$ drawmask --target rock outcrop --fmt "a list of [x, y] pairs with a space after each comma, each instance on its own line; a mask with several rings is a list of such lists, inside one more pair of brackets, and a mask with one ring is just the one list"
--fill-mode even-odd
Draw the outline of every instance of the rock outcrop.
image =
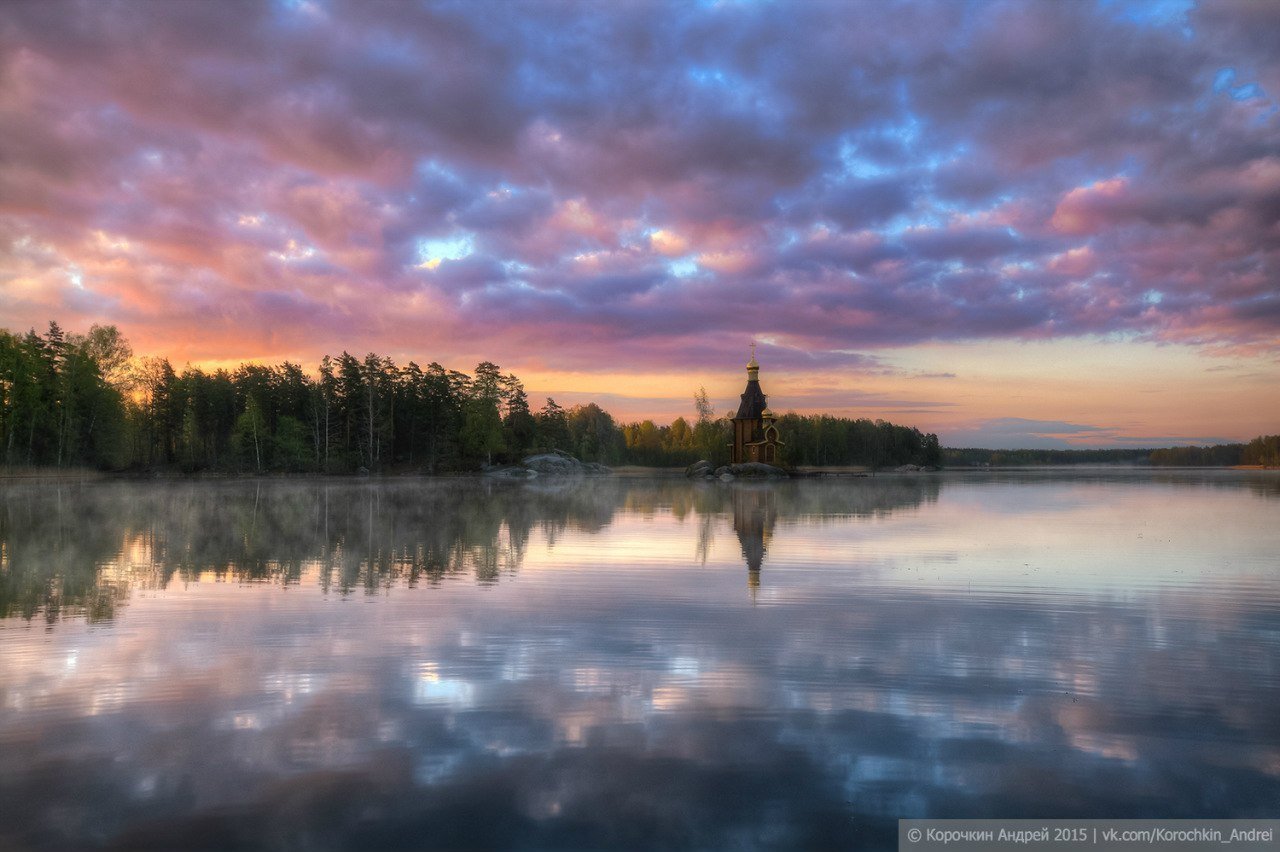
[[554, 451], [525, 457], [520, 464], [485, 471], [484, 475], [510, 479], [530, 479], [541, 476], [559, 477], [564, 476], [606, 475], [612, 472], [609, 468], [602, 464], [591, 462], [583, 462], [562, 451]]
[[711, 462], [704, 460], [700, 460], [690, 465], [685, 472], [686, 476], [691, 479], [709, 479], [714, 478], [714, 467]]
[[686, 476], [691, 479], [700, 480], [718, 480], [728, 482], [740, 479], [751, 479], [751, 480], [788, 478], [788, 474], [780, 468], [763, 463], [751, 462], [714, 467], [710, 461], [701, 460], [686, 468]]

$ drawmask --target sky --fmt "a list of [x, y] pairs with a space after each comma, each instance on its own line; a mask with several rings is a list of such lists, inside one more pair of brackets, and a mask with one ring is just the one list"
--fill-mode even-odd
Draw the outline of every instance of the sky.
[[704, 386], [721, 414], [734, 409], [753, 341], [773, 409], [881, 418], [938, 433], [946, 446], [1149, 446], [1243, 440], [1280, 429], [1280, 4], [1272, 2], [554, 2], [140, 1], [15, 2], [0, 9], [0, 327], [117, 325], [138, 352], [207, 368], [289, 359], [311, 370], [323, 354], [374, 352], [466, 371], [486, 359], [521, 377], [536, 408], [548, 394], [565, 406], [594, 399], [621, 420], [693, 417], [692, 393]]

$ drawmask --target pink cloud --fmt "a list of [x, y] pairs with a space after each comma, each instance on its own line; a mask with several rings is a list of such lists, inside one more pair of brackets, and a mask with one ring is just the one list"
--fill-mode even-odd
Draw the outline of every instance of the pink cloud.
[[[794, 342], [819, 359], [928, 341], [1122, 334], [1199, 346], [1264, 349], [1275, 342], [1280, 164], [1274, 102], [1275, 52], [1240, 27], [1253, 11], [1196, 10], [1185, 32], [1126, 20], [1095, 6], [964, 7], [945, 3], [883, 16], [856, 10], [686, 7], [658, 17], [586, 8], [545, 18], [519, 6], [497, 20], [464, 7], [318, 7], [316, 12], [256, 3], [233, 15], [187, 3], [127, 16], [111, 5], [18, 4], [0, 35], [0, 301], [7, 326], [79, 319], [121, 323], [142, 350], [206, 357], [317, 357], [328, 349], [392, 347], [419, 357], [523, 359], [535, 344], [563, 365], [600, 370], [615, 346], [645, 339], [639, 356], [663, 367], [728, 356], [750, 335]], [[465, 237], [468, 251], [423, 268], [422, 244]], [[1214, 91], [1213, 77], [1226, 62], [1258, 96]]]
[[1126, 178], [1116, 177], [1073, 189], [1066, 193], [1054, 211], [1051, 223], [1057, 230], [1069, 234], [1089, 234], [1095, 232], [1114, 219], [1128, 197], [1130, 185]]

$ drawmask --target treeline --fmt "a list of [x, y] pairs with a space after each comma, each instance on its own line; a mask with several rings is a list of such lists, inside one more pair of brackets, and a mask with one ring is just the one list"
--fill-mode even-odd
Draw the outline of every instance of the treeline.
[[550, 399], [535, 412], [519, 379], [490, 362], [481, 362], [470, 375], [434, 363], [397, 365], [391, 358], [370, 353], [361, 359], [345, 352], [321, 360], [316, 377], [307, 376], [298, 365], [286, 362], [277, 366], [244, 364], [233, 371], [206, 372], [189, 366], [178, 375], [164, 359], [148, 361], [134, 394], [136, 401], [131, 458], [147, 467], [177, 466], [188, 472], [207, 469], [336, 473], [404, 469], [431, 472], [471, 469], [516, 458], [536, 450], [564, 450], [587, 460], [617, 463], [621, 447], [612, 417], [593, 403], [566, 410]]
[[668, 426], [660, 426], [649, 420], [623, 425], [621, 429], [626, 459], [629, 464], [657, 467], [687, 466], [703, 457], [721, 464], [728, 462], [732, 433], [726, 422], [704, 417], [691, 425], [684, 417], [678, 417]]
[[1155, 450], [1151, 454], [1151, 464], [1165, 466], [1217, 466], [1254, 465], [1270, 467], [1280, 467], [1280, 435], [1258, 436], [1246, 444], [1227, 444], [1223, 445], [1178, 447]]
[[1268, 436], [1259, 436], [1248, 443], [1243, 450], [1241, 463], [1247, 465], [1261, 465], [1269, 467], [1280, 467], [1280, 435], [1272, 435]]
[[1096, 464], [1118, 464], [1168, 466], [1197, 466], [1228, 467], [1242, 465], [1280, 466], [1280, 435], [1258, 437], [1246, 444], [1237, 443], [1207, 446], [1186, 446], [1152, 449], [1032, 449], [998, 450], [970, 448], [962, 449], [949, 448], [942, 451], [946, 464], [953, 466], [1006, 466]]
[[1153, 449], [1009, 449], [997, 450], [981, 448], [947, 448], [942, 452], [947, 466], [1017, 466], [1040, 465], [1103, 464], [1125, 464], [1136, 465], [1149, 463]]
[[1149, 463], [1158, 466], [1233, 466], [1242, 464], [1244, 444], [1226, 444], [1209, 446], [1183, 446], [1157, 449], [1150, 452]]
[[131, 351], [115, 327], [94, 326], [87, 335], [67, 334], [54, 322], [45, 334], [15, 335], [0, 329], [0, 458], [6, 466], [35, 465], [119, 467], [126, 463], [125, 447], [128, 421], [124, 391]]
[[[695, 418], [657, 427], [652, 421], [620, 425], [594, 402], [565, 409], [549, 398], [535, 411], [520, 380], [486, 360], [469, 375], [434, 363], [397, 365], [391, 358], [371, 353], [360, 358], [348, 353], [322, 359], [314, 376], [289, 361], [275, 366], [251, 364], [211, 372], [188, 366], [179, 372], [164, 358], [136, 358], [115, 326], [93, 326], [86, 335], [68, 334], [52, 321], [45, 334], [0, 332], [0, 461], [6, 466], [43, 466], [253, 472], [455, 471], [514, 461], [532, 452], [556, 450], [608, 465], [684, 466], [702, 457], [721, 464], [730, 460], [731, 421], [716, 415], [702, 389], [694, 397]], [[944, 460], [937, 436], [888, 422], [786, 413], [778, 423], [785, 445], [781, 462], [792, 465], [938, 465]]]
[[799, 415], [789, 412], [778, 419], [778, 428], [786, 445], [783, 455], [789, 464], [797, 466], [861, 466], [880, 468], [909, 464], [940, 467], [944, 459], [937, 434], [922, 433], [916, 428], [897, 425], [881, 420], [853, 419], [823, 415]]
[[[827, 415], [801, 415], [789, 413], [779, 418], [777, 424], [784, 445], [780, 462], [793, 466], [860, 466], [878, 468], [908, 464], [939, 466], [942, 462], [942, 452], [936, 435], [878, 420], [840, 418]], [[650, 420], [622, 426], [628, 462], [635, 464], [654, 466], [686, 465], [703, 458], [718, 464], [727, 463], [731, 455], [732, 427], [728, 418], [715, 418], [706, 403], [705, 391], [694, 396], [700, 416], [694, 425], [679, 417], [669, 426], [657, 426]]]
[[233, 370], [176, 369], [164, 358], [134, 359], [129, 345], [114, 326], [94, 326], [87, 335], [67, 334], [54, 322], [45, 334], [0, 332], [0, 458], [6, 466], [86, 466], [109, 469], [130, 468], [233, 471], [343, 472], [408, 469], [431, 472], [468, 469], [512, 459], [535, 450], [565, 450], [585, 460], [616, 464], [623, 460], [624, 440], [612, 417], [594, 403], [565, 409], [550, 399], [537, 411], [532, 410], [520, 380], [485, 361], [470, 375], [431, 363], [425, 369], [412, 361], [403, 367], [380, 355], [324, 357], [314, 377], [288, 361], [277, 366], [245, 364]]

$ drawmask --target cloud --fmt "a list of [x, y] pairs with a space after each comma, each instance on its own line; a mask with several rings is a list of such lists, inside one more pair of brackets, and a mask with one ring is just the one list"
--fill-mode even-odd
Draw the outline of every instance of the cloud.
[[948, 430], [940, 436], [945, 445], [959, 447], [1029, 448], [1065, 449], [1081, 446], [1081, 442], [1102, 438], [1109, 446], [1116, 442], [1118, 429], [1061, 421], [1029, 419], [1016, 417], [1005, 417], [985, 420]]
[[[743, 337], [772, 335], [823, 359], [834, 353], [935, 341], [1116, 335], [1245, 353], [1280, 346], [1280, 302], [1274, 287], [1280, 255], [1280, 63], [1270, 45], [1280, 17], [1264, 4], [1207, 4], [1180, 15], [1131, 14], [1123, 4], [910, 5], [888, 15], [864, 6], [507, 7], [497, 19], [481, 7], [330, 3], [247, 5], [232, 12], [179, 3], [127, 15], [129, 4], [54, 2], [14, 7], [0, 37], [0, 239], [0, 308], [9, 323], [117, 321], [143, 350], [236, 357], [293, 341], [313, 357], [334, 348], [436, 347], [417, 356], [448, 360], [482, 351], [506, 363], [525, 357], [529, 340], [556, 342], [579, 369], [595, 369], [618, 341], [651, 340], [635, 357], [653, 366], [735, 357]], [[470, 252], [422, 269], [421, 244], [464, 234]]]
[[944, 445], [958, 447], [1053, 449], [1122, 448], [1149, 448], [1192, 445], [1199, 446], [1232, 443], [1238, 440], [1218, 435], [1202, 435], [1196, 436], [1157, 434], [1134, 435], [1119, 427], [1075, 423], [1064, 421], [1004, 417], [963, 424], [943, 431], [940, 436]]

